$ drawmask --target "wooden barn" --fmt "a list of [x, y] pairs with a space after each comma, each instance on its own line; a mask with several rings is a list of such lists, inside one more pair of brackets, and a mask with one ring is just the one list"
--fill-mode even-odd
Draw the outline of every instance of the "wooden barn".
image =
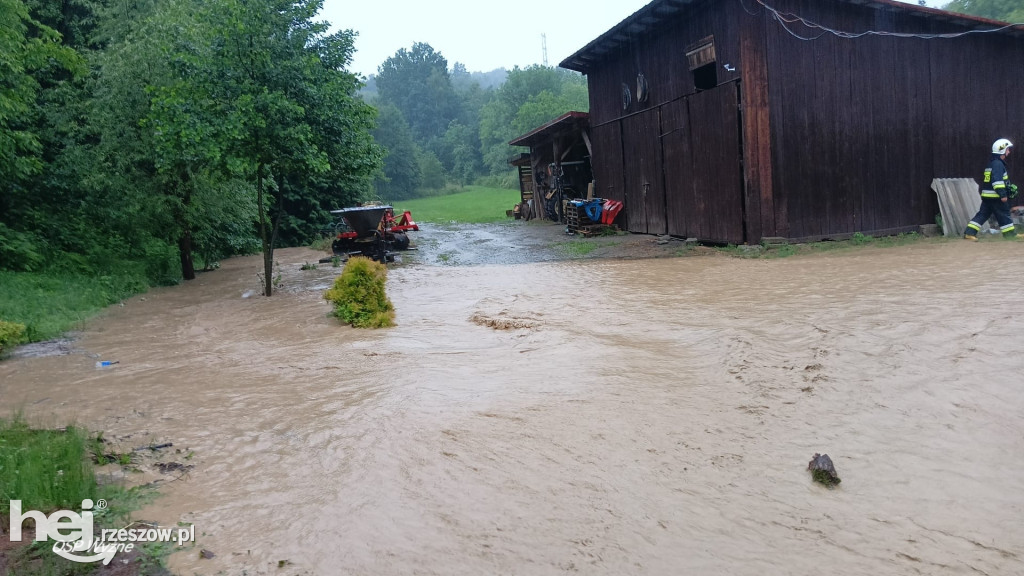
[[918, 230], [919, 225], [934, 223], [939, 204], [929, 186], [935, 177], [979, 177], [994, 139], [1024, 139], [1024, 28], [889, 0], [655, 0], [559, 64], [588, 75], [595, 195], [625, 201], [619, 223], [632, 232], [677, 235], [724, 243], [755, 243], [770, 236], [802, 241], [847, 237], [854, 233], [887, 234]]

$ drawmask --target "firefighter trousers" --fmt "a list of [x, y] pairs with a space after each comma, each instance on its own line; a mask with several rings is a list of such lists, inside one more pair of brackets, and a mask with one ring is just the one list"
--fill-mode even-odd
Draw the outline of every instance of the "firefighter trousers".
[[1015, 228], [1011, 217], [1008, 203], [1004, 202], [999, 198], [987, 198], [983, 197], [981, 208], [968, 224], [964, 232], [965, 236], [975, 237], [991, 216], [995, 216], [1000, 230], [1004, 236], [1012, 236], [1015, 232]]

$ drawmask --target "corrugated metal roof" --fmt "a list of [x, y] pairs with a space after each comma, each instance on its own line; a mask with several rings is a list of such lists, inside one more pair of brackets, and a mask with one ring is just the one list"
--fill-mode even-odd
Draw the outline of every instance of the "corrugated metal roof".
[[[586, 74], [593, 64], [601, 60], [605, 54], [615, 49], [636, 35], [654, 28], [660, 23], [692, 5], [707, 2], [719, 2], [723, 0], [654, 0], [578, 51], [561, 62], [559, 66]], [[893, 0], [830, 0], [839, 3], [852, 4], [903, 12], [912, 12], [924, 17], [965, 26], [969, 28], [982, 29], [1004, 27], [1007, 23], [974, 16], [965, 15]], [[1002, 33], [1024, 36], [1024, 26], [1015, 26]]]
[[[942, 178], [933, 180], [931, 187], [937, 194], [943, 226], [944, 237], [959, 237], [963, 234], [967, 224], [977, 213], [982, 203], [977, 182], [971, 178]], [[982, 232], [987, 232], [989, 228], [987, 222], [982, 224]]]
[[531, 157], [530, 153], [519, 153], [508, 160], [508, 163], [513, 166], [531, 166]]
[[571, 111], [533, 130], [510, 141], [509, 144], [513, 146], [532, 146], [545, 140], [555, 134], [575, 127], [589, 120], [589, 114], [585, 112]]

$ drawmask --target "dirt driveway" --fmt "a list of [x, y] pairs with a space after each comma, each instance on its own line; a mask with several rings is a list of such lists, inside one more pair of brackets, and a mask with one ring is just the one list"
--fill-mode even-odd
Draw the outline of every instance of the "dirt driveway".
[[[611, 235], [586, 238], [582, 236], [567, 234], [565, 226], [544, 220], [514, 221], [486, 225], [448, 224], [424, 224], [420, 232], [411, 232], [410, 236], [417, 251], [402, 254], [404, 262], [461, 266], [522, 264], [534, 262], [548, 262], [575, 259], [656, 258], [679, 256], [685, 252], [683, 241], [679, 238], [619, 232]], [[703, 251], [708, 254], [714, 251]]]

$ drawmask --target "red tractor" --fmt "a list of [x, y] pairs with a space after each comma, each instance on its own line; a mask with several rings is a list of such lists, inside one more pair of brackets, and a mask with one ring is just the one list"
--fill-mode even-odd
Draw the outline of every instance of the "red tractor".
[[394, 250], [409, 250], [410, 241], [406, 232], [419, 230], [418, 226], [413, 220], [410, 212], [406, 211], [396, 220], [393, 207], [389, 205], [371, 205], [335, 210], [330, 213], [340, 215], [344, 222], [332, 243], [332, 249], [335, 255], [342, 256], [361, 255], [369, 257], [380, 262], [394, 262]]

